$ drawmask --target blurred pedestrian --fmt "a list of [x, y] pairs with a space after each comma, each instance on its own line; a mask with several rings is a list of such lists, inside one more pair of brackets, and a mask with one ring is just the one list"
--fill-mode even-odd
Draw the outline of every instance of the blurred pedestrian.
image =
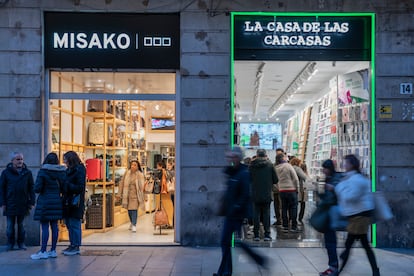
[[69, 233], [69, 240], [70, 244], [69, 247], [63, 250], [63, 254], [69, 256], [80, 254], [80, 249], [82, 238], [81, 222], [83, 218], [85, 206], [84, 202], [85, 198], [86, 176], [86, 170], [77, 153], [73, 151], [67, 151], [63, 157], [67, 167], [64, 188], [64, 201], [65, 203], [63, 215], [64, 220]]
[[[251, 177], [247, 167], [243, 164], [241, 162], [243, 155], [241, 148], [237, 146], [235, 146], [225, 154], [229, 165], [224, 171], [228, 178], [227, 183], [227, 188], [223, 200], [220, 204], [222, 204], [221, 212], [225, 217], [221, 240], [222, 255], [222, 259], [217, 273], [212, 274], [217, 276], [232, 275], [232, 262], [231, 247], [233, 235], [234, 232], [239, 232], [242, 225], [243, 219], [250, 216], [250, 210], [251, 205], [250, 198], [250, 187]], [[243, 249], [254, 259], [256, 263], [263, 266], [265, 263], [265, 259], [256, 253], [242, 241], [238, 242]]]
[[17, 224], [17, 245], [19, 249], [26, 250], [25, 239], [26, 234], [23, 223], [25, 216], [28, 216], [35, 203], [34, 183], [32, 173], [27, 167], [24, 161], [23, 154], [19, 152], [13, 152], [11, 155], [11, 161], [1, 175], [0, 180], [0, 205], [3, 209], [3, 213], [7, 218], [7, 250], [13, 250], [16, 241], [15, 228], [15, 224]]
[[[281, 209], [281, 205], [282, 207], [279, 191], [277, 184], [275, 185], [274, 185], [272, 190], [273, 192], [273, 201], [275, 216], [276, 221], [273, 224], [273, 226], [277, 226], [278, 227], [282, 226]], [[277, 148], [276, 151], [276, 156], [279, 154], [284, 154], [284, 150], [281, 148]], [[274, 166], [276, 167], [276, 163]]]
[[[341, 180], [342, 174], [337, 172], [336, 171], [334, 163], [332, 160], [329, 159], [324, 161], [322, 165], [323, 171], [325, 175], [325, 189], [324, 193], [319, 194], [320, 200], [319, 204], [320, 208], [323, 208], [329, 210], [329, 208], [337, 204], [337, 200], [334, 191], [334, 189]], [[338, 267], [339, 265], [337, 253], [337, 242], [336, 231], [327, 227], [324, 233], [324, 241], [328, 256], [328, 263], [329, 267], [325, 271], [320, 273], [320, 276], [334, 276], [338, 275]]]
[[298, 194], [299, 180], [297, 175], [294, 169], [288, 162], [285, 154], [278, 154], [276, 157], [276, 171], [278, 179], [278, 186], [281, 200], [282, 204], [282, 218], [283, 232], [289, 232], [289, 221], [291, 221], [291, 225], [290, 232], [299, 232], [300, 230], [297, 226], [297, 216]]
[[127, 209], [130, 221], [129, 231], [136, 232], [136, 227], [138, 215], [138, 208], [145, 210], [144, 203], [144, 181], [145, 181], [143, 173], [140, 164], [137, 159], [130, 161], [130, 167], [125, 173], [122, 179], [119, 184], [118, 191], [118, 195], [121, 199], [121, 203], [123, 208]]
[[[62, 219], [63, 215], [63, 206], [62, 201], [63, 187], [66, 167], [59, 164], [59, 157], [53, 152], [48, 154], [45, 158], [42, 166], [38, 173], [35, 183], [34, 188], [35, 193], [38, 193], [37, 202], [34, 214], [34, 220], [39, 220], [41, 224], [42, 235], [41, 238], [41, 249], [36, 253], [31, 255], [31, 259], [35, 260], [40, 259], [55, 258], [57, 257], [56, 248], [58, 237], [58, 220]], [[52, 238], [51, 251], [46, 251], [49, 238], [49, 225], [52, 231]]]
[[345, 158], [345, 166], [346, 174], [340, 183], [335, 188], [335, 192], [337, 196], [339, 205], [342, 215], [348, 217], [348, 223], [347, 230], [348, 234], [345, 244], [345, 249], [340, 256], [342, 263], [340, 270], [340, 272], [343, 270], [349, 257], [350, 251], [354, 241], [359, 240], [366, 252], [374, 276], [379, 276], [380, 274], [374, 253], [369, 244], [367, 232], [372, 222], [372, 218], [374, 209], [374, 201], [372, 193], [370, 189], [370, 180], [362, 175], [360, 169], [360, 162], [355, 155], [347, 155]]
[[[254, 216], [253, 215], [254, 225], [254, 241], [260, 241], [259, 231], [260, 229], [260, 221], [263, 221], [264, 231], [264, 241], [271, 241], [272, 239], [270, 235], [270, 206], [272, 199], [272, 192], [273, 184], [276, 184], [278, 181], [275, 170], [272, 163], [268, 160], [265, 149], [257, 149], [257, 158], [252, 161], [249, 167], [252, 179], [252, 196]], [[261, 215], [264, 217], [260, 220]]]

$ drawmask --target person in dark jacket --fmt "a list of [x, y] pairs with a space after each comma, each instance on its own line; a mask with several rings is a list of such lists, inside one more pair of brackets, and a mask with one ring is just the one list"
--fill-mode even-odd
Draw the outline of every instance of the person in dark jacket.
[[[64, 200], [65, 204], [63, 212], [63, 217], [69, 233], [70, 246], [67, 249], [63, 250], [63, 254], [68, 256], [80, 254], [81, 239], [82, 237], [81, 223], [84, 213], [84, 206], [86, 179], [86, 172], [85, 168], [76, 152], [72, 151], [67, 151], [63, 157], [67, 167], [64, 185]], [[79, 201], [77, 204], [73, 204], [74, 200], [79, 195]]]
[[35, 203], [35, 194], [33, 190], [34, 183], [32, 173], [27, 167], [23, 160], [23, 154], [18, 152], [13, 152], [11, 155], [11, 161], [1, 175], [0, 180], [0, 205], [3, 209], [3, 213], [7, 218], [7, 237], [8, 239], [7, 250], [13, 250], [15, 243], [15, 224], [17, 223], [18, 232], [17, 235], [17, 244], [19, 249], [26, 250], [25, 241], [25, 231], [23, 223], [24, 217], [28, 215]]
[[249, 167], [252, 179], [252, 199], [254, 206], [254, 214], [253, 218], [254, 222], [254, 241], [260, 241], [259, 232], [261, 214], [263, 214], [264, 238], [265, 241], [271, 241], [272, 239], [270, 235], [270, 205], [272, 201], [272, 192], [273, 184], [277, 184], [278, 180], [273, 165], [269, 160], [264, 149], [257, 149], [257, 158], [252, 161]]
[[[343, 174], [336, 172], [334, 162], [329, 159], [324, 161], [322, 165], [323, 171], [325, 175], [325, 191], [323, 194], [319, 194], [320, 199], [321, 199], [319, 204], [321, 208], [329, 208], [337, 204], [336, 196], [332, 188], [336, 186], [341, 180]], [[337, 242], [336, 231], [329, 228], [324, 232], [325, 248], [326, 246], [329, 261], [328, 262], [329, 267], [325, 271], [320, 273], [320, 276], [334, 275], [338, 275], [338, 267], [339, 265], [337, 253]]]
[[[240, 231], [242, 224], [244, 218], [249, 217], [250, 208], [251, 204], [250, 199], [250, 187], [251, 177], [247, 166], [240, 163], [243, 156], [241, 148], [237, 146], [235, 146], [225, 154], [230, 166], [225, 169], [225, 173], [228, 177], [227, 184], [227, 188], [222, 202], [225, 219], [221, 238], [222, 258], [221, 263], [219, 267], [218, 272], [213, 274], [217, 276], [232, 275], [232, 265], [231, 246], [233, 233]], [[246, 251], [248, 255], [252, 258], [259, 264], [263, 266], [265, 263], [265, 259], [256, 253], [243, 242], [239, 242], [240, 246]]]
[[[59, 157], [54, 153], [49, 153], [45, 158], [42, 166], [38, 173], [35, 183], [34, 188], [35, 193], [38, 193], [37, 202], [34, 214], [34, 220], [40, 220], [42, 232], [41, 249], [36, 253], [31, 255], [31, 259], [35, 260], [40, 259], [55, 258], [57, 257], [56, 248], [58, 236], [58, 220], [62, 219], [63, 213], [62, 197], [66, 166], [59, 165]], [[51, 250], [47, 252], [46, 250], [49, 237], [49, 224], [52, 231], [52, 241]]]

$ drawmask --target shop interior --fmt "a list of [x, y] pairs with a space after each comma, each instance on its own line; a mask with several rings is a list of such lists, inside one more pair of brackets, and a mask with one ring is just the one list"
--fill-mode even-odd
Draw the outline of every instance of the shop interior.
[[[146, 183], [156, 183], [158, 173], [157, 164], [161, 161], [174, 177], [169, 179], [168, 196], [174, 203], [175, 179], [175, 100], [158, 100], [175, 93], [176, 85], [175, 73], [133, 73], [111, 72], [54, 72], [50, 74], [50, 93], [67, 93], [64, 99], [51, 99], [49, 110], [50, 151], [57, 152], [62, 163], [64, 153], [70, 150], [76, 151], [86, 166], [87, 174], [86, 213], [82, 224], [83, 232], [83, 244], [170, 244], [174, 242], [174, 210], [169, 211], [170, 223], [160, 226], [154, 226], [154, 218], [163, 198], [155, 189], [144, 191], [144, 207], [139, 209], [136, 232], [131, 231], [128, 212], [121, 204], [121, 196], [118, 191], [119, 185], [132, 160], [138, 160]], [[62, 221], [60, 225], [60, 241], [68, 241], [68, 234]], [[145, 100], [139, 100], [140, 94], [147, 94]], [[79, 93], [80, 97], [72, 97]]]
[[[301, 233], [283, 233], [276, 227], [271, 227], [273, 242], [253, 242], [251, 229], [244, 229], [244, 237], [255, 246], [321, 246], [321, 234], [312, 229], [308, 221], [318, 199], [317, 192], [322, 186], [324, 177], [321, 167], [322, 162], [327, 159], [333, 159], [339, 172], [344, 170], [342, 160], [345, 155], [353, 153], [360, 157], [363, 174], [370, 175], [370, 102], [371, 96], [370, 81], [370, 63], [365, 61], [264, 61], [234, 61], [234, 120], [235, 142], [246, 149], [246, 157], [254, 157], [258, 148], [265, 148], [271, 163], [275, 162], [275, 150], [282, 147], [287, 155], [296, 157], [306, 164], [310, 180], [306, 184], [308, 196]], [[343, 241], [344, 233], [338, 231], [339, 241]], [[273, 207], [272, 205], [271, 224], [275, 222]]]

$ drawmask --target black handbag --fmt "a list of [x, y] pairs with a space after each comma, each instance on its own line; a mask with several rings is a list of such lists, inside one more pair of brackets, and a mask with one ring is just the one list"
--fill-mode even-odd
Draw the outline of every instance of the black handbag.
[[157, 179], [155, 179], [154, 184], [153, 193], [156, 194], [160, 194], [161, 192], [161, 180]]
[[319, 205], [314, 212], [312, 214], [309, 220], [310, 223], [313, 228], [319, 232], [323, 233], [327, 232], [330, 228], [329, 219], [329, 208], [321, 208]]

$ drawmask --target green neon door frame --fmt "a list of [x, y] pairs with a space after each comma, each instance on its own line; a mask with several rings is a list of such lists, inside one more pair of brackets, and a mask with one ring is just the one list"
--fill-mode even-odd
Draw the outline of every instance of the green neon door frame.
[[[231, 95], [231, 120], [231, 145], [234, 145], [234, 117], [235, 113], [234, 108], [234, 17], [239, 15], [248, 16], [294, 16], [298, 17], [303, 16], [309, 16], [354, 17], [371, 17], [371, 61], [370, 59], [371, 86], [371, 131], [371, 188], [374, 193], [376, 190], [376, 177], [377, 179], [376, 170], [376, 113], [375, 88], [376, 90], [375, 81], [375, 34], [376, 30], [375, 19], [375, 13], [312, 13], [288, 12], [284, 13], [280, 12], [232, 12], [230, 17], [231, 25], [230, 33], [231, 31], [230, 48], [230, 61], [231, 71], [230, 75], [231, 79], [230, 81]], [[375, 248], [377, 244], [377, 231], [376, 224], [372, 224], [372, 244]]]

